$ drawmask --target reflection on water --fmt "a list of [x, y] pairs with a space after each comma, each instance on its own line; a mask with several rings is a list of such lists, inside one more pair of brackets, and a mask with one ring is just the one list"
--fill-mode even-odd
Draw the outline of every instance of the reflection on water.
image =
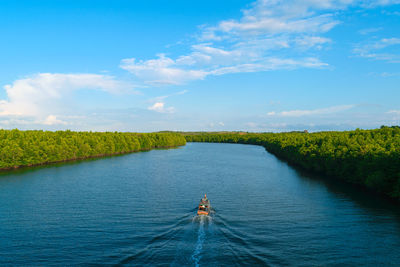
[[[207, 144], [189, 143], [185, 148], [170, 150], [160, 150], [79, 162], [38, 167], [0, 173], [0, 265], [83, 265], [92, 264], [150, 266], [160, 265], [187, 266], [299, 265], [400, 265], [400, 211], [398, 205], [343, 183], [295, 170], [265, 151], [262, 147], [230, 144]], [[212, 217], [195, 217], [198, 201], [206, 193], [213, 206]]]
[[297, 169], [295, 170], [299, 177], [307, 183], [315, 183], [317, 187], [324, 187], [337, 198], [342, 199], [351, 203], [362, 209], [367, 213], [376, 215], [377, 217], [389, 215], [394, 217], [396, 221], [400, 224], [400, 212], [399, 203], [384, 196], [377, 194], [377, 193], [357, 185], [350, 184], [344, 181], [337, 180], [332, 177], [328, 177], [305, 171], [301, 169]]

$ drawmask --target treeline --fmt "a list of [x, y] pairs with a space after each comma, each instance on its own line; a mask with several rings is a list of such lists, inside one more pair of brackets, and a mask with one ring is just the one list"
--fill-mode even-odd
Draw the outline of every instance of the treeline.
[[174, 133], [130, 133], [108, 132], [84, 132], [62, 131], [20, 131], [16, 129], [14, 130], [0, 130], [0, 169], [5, 169], [14, 168], [22, 166], [30, 166], [56, 162], [117, 154], [149, 150], [155, 148], [161, 148], [181, 146], [186, 144], [185, 138], [181, 135]]
[[304, 169], [329, 175], [356, 184], [361, 185], [394, 198], [400, 201], [400, 127], [381, 127], [380, 129], [368, 130], [359, 130], [340, 132], [328, 132], [306, 133], [301, 132], [279, 133], [264, 133], [260, 134], [246, 133], [202, 133], [184, 134], [187, 142], [222, 142], [262, 145], [270, 152], [292, 164], [300, 166]]

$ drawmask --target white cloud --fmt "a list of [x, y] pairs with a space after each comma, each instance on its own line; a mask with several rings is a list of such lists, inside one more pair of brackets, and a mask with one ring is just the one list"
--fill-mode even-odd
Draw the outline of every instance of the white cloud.
[[387, 112], [389, 114], [400, 115], [400, 110], [391, 110]]
[[[250, 50], [242, 51], [236, 50], [228, 52], [226, 55], [220, 54], [219, 57], [207, 55], [195, 52], [187, 56], [182, 56], [175, 61], [170, 58], [163, 56], [158, 59], [145, 61], [136, 64], [133, 59], [127, 59], [123, 60], [121, 67], [129, 71], [139, 78], [143, 79], [147, 83], [154, 85], [177, 85], [186, 83], [193, 80], [201, 80], [210, 75], [217, 76], [232, 73], [254, 72], [275, 70], [278, 69], [292, 69], [301, 67], [308, 68], [321, 68], [329, 65], [316, 58], [310, 57], [306, 58], [294, 59], [270, 57], [263, 57]], [[155, 61], [163, 61], [167, 59], [170, 63], [161, 67], [153, 65]], [[204, 67], [204, 69], [189, 69], [196, 66]]]
[[380, 31], [384, 28], [380, 27], [376, 27], [374, 28], [367, 28], [359, 30], [358, 32], [363, 35], [366, 35]]
[[300, 117], [305, 116], [320, 115], [336, 113], [348, 110], [356, 106], [354, 105], [343, 105], [339, 106], [334, 106], [326, 108], [310, 110], [294, 110], [278, 112], [274, 112], [274, 111], [267, 113], [268, 116], [272, 116], [291, 117]]
[[337, 12], [352, 6], [360, 6], [364, 8], [372, 8], [378, 6], [394, 4], [400, 0], [380, 0], [376, 1], [368, 0], [257, 0], [247, 8], [243, 10], [241, 18], [237, 20], [232, 19], [224, 20], [210, 26], [201, 26], [196, 43], [190, 47], [191, 52], [172, 58], [161, 54], [155, 59], [137, 61], [133, 58], [123, 59], [120, 67], [129, 71], [139, 79], [147, 83], [155, 85], [183, 84], [195, 80], [201, 80], [210, 75], [222, 75], [232, 73], [269, 71], [279, 69], [308, 68], [320, 68], [328, 65], [313, 54], [311, 50], [321, 50], [332, 41], [323, 35], [342, 22], [337, 19]]
[[379, 41], [372, 44], [370, 47], [374, 49], [381, 49], [385, 48], [389, 46], [395, 45], [399, 45], [400, 43], [400, 38], [384, 38]]
[[[319, 36], [332, 28], [340, 22], [335, 20], [331, 11], [340, 8], [334, 3], [341, 3], [342, 7], [346, 1], [315, 1], [290, 1], [290, 5], [283, 1], [257, 1], [249, 8], [243, 11], [243, 17], [239, 20], [230, 20], [222, 21], [213, 26], [203, 27], [197, 42], [190, 47], [192, 52], [172, 58], [160, 53], [156, 59], [138, 60], [131, 58], [123, 59], [120, 66], [133, 74], [140, 80], [153, 85], [183, 84], [195, 80], [200, 80], [210, 75], [222, 75], [230, 73], [269, 71], [279, 69], [308, 68], [320, 68], [328, 65], [314, 56], [309, 55], [303, 50], [314, 49], [320, 49], [332, 40], [325, 37]], [[285, 56], [279, 56], [279, 51], [284, 50], [292, 51], [300, 48], [303, 53], [295, 53], [291, 56], [284, 52]]]
[[[264, 6], [263, 12], [252, 12], [250, 9], [245, 16], [239, 21], [229, 20], [220, 22], [217, 27], [208, 28], [208, 32], [213, 32], [214, 36], [228, 34], [251, 36], [258, 36], [262, 34], [277, 34], [285, 32], [286, 33], [314, 33], [327, 32], [340, 22], [333, 20], [331, 14], [318, 15], [309, 17], [307, 13], [303, 14], [297, 14], [293, 16], [287, 13], [275, 14], [272, 12], [276, 7], [271, 8], [267, 5]], [[268, 8], [270, 12], [267, 11]]]
[[183, 90], [181, 91], [167, 95], [159, 96], [149, 100], [151, 101], [149, 102], [162, 102], [167, 98], [174, 96], [186, 94], [189, 91], [187, 90]]
[[148, 110], [157, 111], [155, 112], [164, 113], [174, 113], [175, 111], [176, 110], [172, 107], [165, 107], [165, 103], [163, 102], [157, 102], [152, 105], [148, 107]]
[[303, 47], [306, 48], [316, 47], [318, 49], [322, 49], [324, 44], [332, 42], [331, 41], [331, 40], [327, 38], [316, 36], [303, 36], [305, 37], [300, 37], [295, 39], [295, 41], [298, 45]]
[[384, 38], [377, 41], [371, 42], [366, 44], [360, 45], [352, 51], [362, 57], [378, 60], [386, 61], [392, 63], [400, 63], [400, 54], [391, 52], [385, 51], [387, 48], [400, 45], [400, 38]]
[[38, 122], [45, 125], [55, 125], [59, 124], [63, 125], [67, 125], [68, 123], [64, 121], [57, 119], [58, 118], [54, 115], [51, 115], [47, 116], [45, 120], [41, 122]]
[[165, 99], [169, 98], [169, 97], [181, 95], [185, 94], [189, 91], [187, 90], [183, 90], [178, 92], [167, 95], [159, 96], [149, 100], [149, 102], [154, 103], [146, 109], [154, 111], [161, 113], [173, 113], [175, 112], [175, 108], [173, 107], [165, 107]]
[[362, 1], [355, 1], [361, 3], [361, 6], [368, 8], [373, 8], [379, 6], [383, 6], [396, 4], [400, 4], [400, 0], [364, 0]]
[[57, 111], [67, 104], [64, 98], [74, 91], [82, 89], [102, 90], [111, 93], [117, 93], [130, 89], [131, 85], [117, 80], [113, 76], [93, 74], [71, 74], [49, 73], [41, 73], [21, 79], [15, 81], [11, 84], [4, 86], [7, 94], [7, 99], [0, 100], [0, 116], [15, 117], [26, 117], [35, 118], [35, 123], [39, 123], [47, 125], [62, 124], [66, 123], [58, 119], [56, 115]]
[[386, 77], [384, 78], [388, 77], [391, 77], [400, 76], [400, 71], [399, 73], [395, 73], [383, 72], [384, 73], [380, 73], [381, 78], [382, 77]]
[[[121, 68], [127, 70], [144, 82], [155, 85], [183, 84], [195, 80], [201, 80], [210, 75], [222, 75], [232, 73], [269, 71], [279, 69], [308, 68], [320, 68], [328, 65], [315, 56], [311, 50], [321, 50], [332, 41], [323, 35], [342, 22], [337, 19], [337, 12], [352, 6], [359, 6], [365, 8], [395, 4], [400, 0], [380, 0], [376, 1], [368, 0], [259, 0], [252, 3], [248, 8], [243, 10], [241, 18], [224, 20], [210, 26], [202, 26], [196, 42], [190, 48], [191, 52], [173, 58], [160, 54], [156, 59], [142, 60], [138, 61], [134, 58], [122, 59]], [[386, 55], [379, 55], [383, 60]]]
[[120, 66], [124, 69], [130, 72], [139, 78], [143, 80], [148, 83], [155, 85], [162, 84], [160, 85], [171, 84], [181, 84], [193, 80], [202, 79], [208, 74], [201, 70], [193, 70], [180, 68], [177, 64], [173, 59], [169, 58], [162, 54], [160, 54], [157, 59], [153, 59], [144, 61], [142, 60], [137, 62], [134, 58], [127, 59], [123, 59]]

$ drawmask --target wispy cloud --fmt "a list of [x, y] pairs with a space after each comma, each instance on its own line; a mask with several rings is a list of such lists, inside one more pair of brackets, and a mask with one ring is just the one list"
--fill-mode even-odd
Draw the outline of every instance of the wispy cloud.
[[272, 116], [291, 117], [300, 117], [305, 116], [320, 115], [331, 114], [340, 112], [348, 110], [356, 106], [354, 105], [341, 105], [339, 106], [334, 106], [326, 108], [310, 110], [294, 110], [278, 112], [273, 111], [267, 113], [268, 116]]
[[208, 129], [217, 130], [222, 130], [225, 125], [225, 123], [224, 122], [220, 122], [214, 123], [216, 122], [212, 122], [210, 123], [206, 126], [210, 128]]
[[387, 112], [388, 114], [399, 115], [400, 115], [400, 110], [391, 110]]
[[163, 101], [168, 98], [174, 96], [182, 95], [187, 93], [189, 91], [187, 90], [181, 90], [183, 91], [176, 92], [171, 94], [160, 96], [150, 99], [150, 102], [159, 102]]
[[183, 84], [195, 80], [200, 80], [212, 75], [222, 75], [232, 73], [269, 71], [278, 69], [317, 68], [325, 67], [328, 65], [306, 50], [315, 49], [319, 50], [332, 41], [322, 35], [341, 22], [335, 19], [333, 11], [346, 7], [348, 1], [302, 1], [298, 0], [286, 1], [272, 1], [260, 0], [255, 2], [247, 9], [243, 10], [243, 16], [238, 20], [224, 20], [213, 26], [203, 26], [194, 44], [190, 48], [191, 52], [174, 58], [160, 53], [157, 58], [146, 60], [138, 60], [134, 58], [123, 59], [120, 66], [135, 75], [138, 79], [153, 85]]
[[204, 40], [217, 40], [230, 39], [234, 36], [258, 37], [268, 35], [272, 36], [284, 33], [289, 34], [296, 33], [307, 34], [311, 33], [314, 34], [328, 31], [340, 22], [333, 18], [333, 14], [325, 11], [330, 11], [340, 9], [346, 6], [340, 1], [306, 1], [302, 0], [276, 1], [260, 0], [253, 3], [251, 7], [243, 11], [243, 17], [239, 20], [227, 20], [219, 22], [216, 26], [206, 27], [203, 32], [201, 38]]
[[384, 72], [379, 75], [382, 77], [386, 77], [384, 78], [389, 77], [393, 77], [400, 76], [400, 72], [394, 73]]
[[188, 92], [188, 90], [184, 90], [174, 93], [168, 95], [160, 96], [154, 98], [149, 101], [153, 103], [152, 105], [148, 107], [148, 110], [157, 111], [155, 112], [164, 113], [173, 113], [175, 112], [175, 108], [173, 107], [166, 107], [165, 103], [165, 99], [166, 99], [173, 96], [182, 95]]
[[186, 69], [180, 68], [176, 61], [161, 54], [159, 54], [157, 59], [136, 61], [134, 58], [126, 59], [122, 59], [120, 67], [130, 72], [142, 80], [150, 84], [155, 85], [172, 85], [181, 84], [193, 80], [203, 79], [207, 74], [204, 70], [198, 70]]
[[400, 0], [364, 0], [354, 1], [354, 0], [351, 2], [361, 3], [359, 4], [363, 7], [370, 8], [374, 8], [374, 7], [390, 5], [396, 4], [400, 4]]
[[322, 49], [324, 44], [330, 43], [331, 41], [330, 39], [322, 37], [316, 36], [304, 36], [295, 39], [296, 44], [300, 47], [308, 49], [313, 47], [318, 49]]
[[395, 46], [397, 47], [400, 46], [400, 38], [384, 38], [377, 41], [370, 42], [366, 44], [359, 45], [352, 51], [357, 54], [361, 57], [385, 61], [392, 63], [400, 63], [400, 53], [395, 53], [386, 51], [387, 48]]
[[358, 33], [360, 33], [362, 35], [367, 35], [373, 33], [375, 33], [382, 30], [384, 28], [380, 27], [376, 27], [372, 28], [367, 28], [359, 30]]
[[342, 22], [337, 19], [336, 13], [351, 6], [358, 6], [364, 8], [370, 8], [398, 3], [398, 0], [380, 0], [376, 1], [358, 0], [264, 0], [257, 0], [244, 10], [240, 19], [230, 19], [221, 21], [213, 25], [202, 25], [194, 44], [189, 48], [192, 52], [173, 58], [160, 53], [156, 58], [147, 60], [137, 60], [133, 58], [122, 59], [120, 67], [134, 74], [140, 80], [153, 85], [175, 85], [203, 79], [211, 75], [222, 75], [232, 73], [270, 71], [279, 69], [318, 68], [328, 66], [327, 62], [323, 62], [311, 51], [322, 49], [332, 41], [323, 35]]

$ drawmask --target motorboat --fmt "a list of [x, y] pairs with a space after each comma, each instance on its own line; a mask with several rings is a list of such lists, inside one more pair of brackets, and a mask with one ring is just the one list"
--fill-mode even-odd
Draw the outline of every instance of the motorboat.
[[200, 202], [197, 213], [197, 215], [204, 215], [208, 216], [210, 212], [210, 208], [211, 208], [209, 199], [208, 199], [206, 194], [205, 193], [204, 198], [201, 199]]

